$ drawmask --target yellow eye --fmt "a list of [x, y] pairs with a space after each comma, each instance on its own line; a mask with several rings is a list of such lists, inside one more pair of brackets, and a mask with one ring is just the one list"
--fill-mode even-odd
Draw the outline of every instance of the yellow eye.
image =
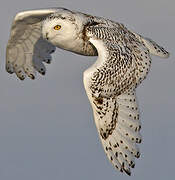
[[56, 30], [58, 30], [62, 27], [60, 25], [56, 25], [54, 28]]

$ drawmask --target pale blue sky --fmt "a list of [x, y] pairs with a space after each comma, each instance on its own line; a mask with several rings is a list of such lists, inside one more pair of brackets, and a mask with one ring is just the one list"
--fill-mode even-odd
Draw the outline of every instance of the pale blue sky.
[[[175, 72], [175, 45], [174, 41], [175, 21], [175, 0], [149, 0], [145, 1], [141, 0], [122, 0], [112, 1], [90, 0], [86, 1], [76, 0], [52, 0], [48, 1], [36, 0], [4, 0], [0, 7], [0, 19], [1, 25], [0, 42], [0, 57], [1, 61], [0, 72], [0, 112], [1, 116], [0, 121], [0, 180], [51, 180], [60, 179], [64, 180], [73, 179], [79, 180], [99, 179], [104, 180], [108, 179], [113, 180], [138, 180], [157, 179], [161, 180], [168, 179], [174, 179], [174, 168], [175, 134], [174, 130], [175, 126], [175, 120], [174, 116], [175, 110], [175, 86], [174, 82]], [[84, 90], [82, 79], [83, 71], [93, 63], [96, 58], [83, 57], [72, 53], [57, 49], [56, 53], [53, 56], [53, 63], [47, 67], [47, 75], [41, 78], [40, 74], [34, 82], [28, 79], [22, 82], [13, 75], [9, 75], [5, 70], [5, 50], [9, 35], [10, 27], [14, 16], [17, 12], [29, 9], [44, 8], [48, 7], [63, 7], [89, 13], [94, 15], [103, 16], [116, 21], [121, 22], [134, 31], [151, 38], [167, 49], [171, 54], [170, 59], [161, 59], [156, 57], [152, 57], [153, 61], [151, 71], [148, 77], [138, 89], [137, 92], [141, 113], [143, 142], [140, 146], [141, 152], [141, 158], [136, 161], [136, 166], [132, 173], [131, 177], [123, 175], [114, 169], [107, 159], [100, 144], [94, 121], [93, 120], [92, 111]]]

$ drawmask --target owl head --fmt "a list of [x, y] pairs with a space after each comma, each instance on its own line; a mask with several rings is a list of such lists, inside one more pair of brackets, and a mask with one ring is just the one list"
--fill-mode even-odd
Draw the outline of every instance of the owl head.
[[77, 18], [71, 11], [64, 9], [59, 9], [57, 13], [52, 14], [45, 19], [42, 24], [42, 34], [44, 39], [45, 39], [57, 47], [65, 49], [70, 50], [69, 48], [73, 48], [72, 47], [74, 43], [77, 38], [78, 34], [80, 31], [81, 26], [80, 24], [76, 24], [78, 23]]

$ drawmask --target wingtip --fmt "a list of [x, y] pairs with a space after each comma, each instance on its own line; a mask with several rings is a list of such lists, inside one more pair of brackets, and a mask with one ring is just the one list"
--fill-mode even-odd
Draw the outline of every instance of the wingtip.
[[169, 58], [170, 57], [170, 53], [168, 51], [164, 56], [163, 58]]
[[131, 172], [130, 168], [126, 169], [125, 170], [124, 162], [122, 165], [122, 171], [123, 169], [122, 173], [123, 171], [129, 176], [131, 176]]
[[125, 173], [129, 176], [131, 176], [131, 171], [127, 170], [124, 169]]

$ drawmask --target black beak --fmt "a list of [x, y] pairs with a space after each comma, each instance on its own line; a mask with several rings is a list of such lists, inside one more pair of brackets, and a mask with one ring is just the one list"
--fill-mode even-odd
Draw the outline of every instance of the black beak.
[[46, 33], [46, 39], [49, 40], [48, 35], [48, 33]]

